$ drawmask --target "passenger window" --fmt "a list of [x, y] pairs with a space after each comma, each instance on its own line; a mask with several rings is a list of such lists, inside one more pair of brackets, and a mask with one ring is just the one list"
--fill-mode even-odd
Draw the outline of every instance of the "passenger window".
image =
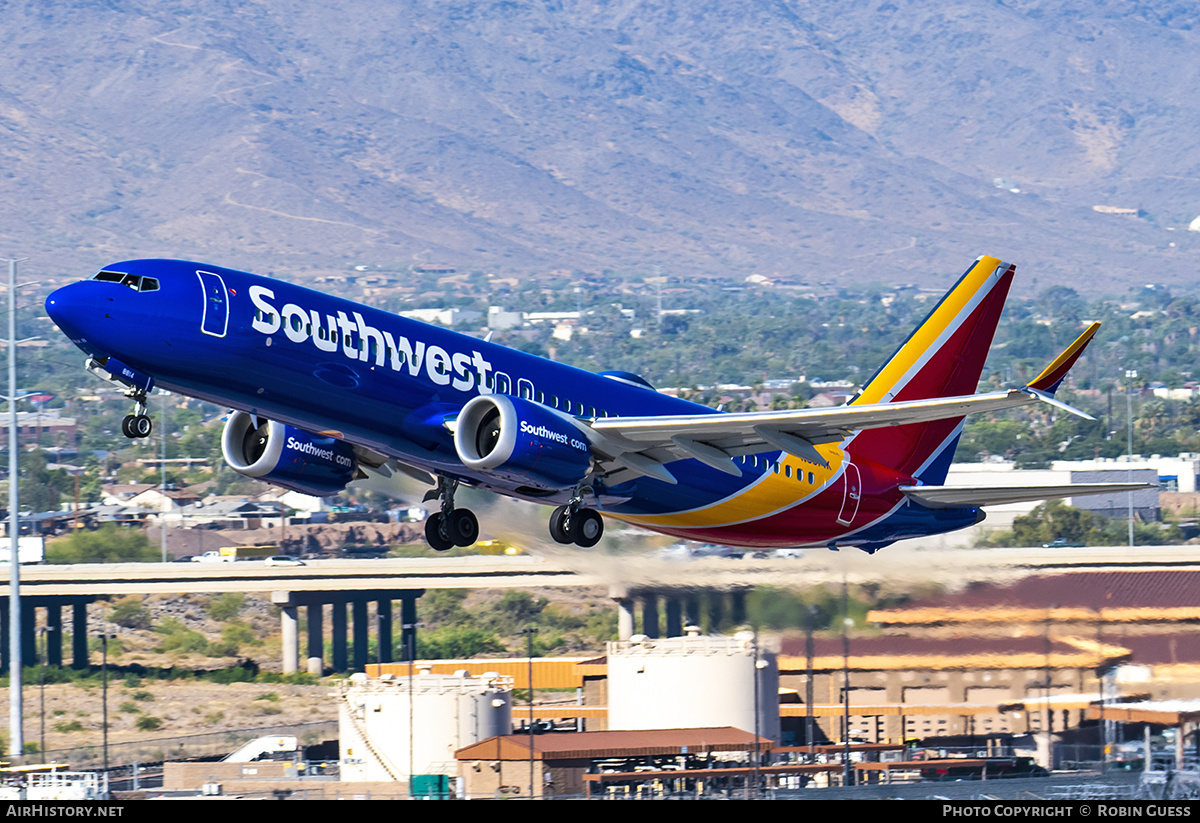
[[811, 486], [815, 484], [815, 474], [811, 470], [808, 474], [808, 482]]

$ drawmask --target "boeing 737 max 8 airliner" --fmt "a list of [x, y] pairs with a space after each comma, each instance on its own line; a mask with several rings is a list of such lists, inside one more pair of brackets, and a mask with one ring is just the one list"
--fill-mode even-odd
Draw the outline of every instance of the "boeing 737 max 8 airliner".
[[426, 537], [436, 550], [472, 544], [480, 533], [476, 516], [453, 502], [460, 483], [555, 507], [548, 526], [555, 541], [593, 547], [603, 534], [602, 515], [684, 538], [744, 547], [853, 546], [872, 552], [897, 540], [955, 530], [980, 521], [982, 505], [1142, 488], [1143, 484], [1097, 484], [1034, 488], [962, 488], [943, 485], [965, 415], [1043, 402], [1082, 415], [1053, 396], [1099, 326], [1093, 324], [1028, 385], [1000, 392], [974, 393], [1016, 268], [991, 257], [979, 258], [849, 404], [838, 408], [727, 414], [657, 392], [639, 376], [615, 371], [596, 374], [281, 281], [201, 263], [153, 259], [124, 261], [51, 293], [45, 304], [50, 317], [88, 357], [88, 370], [123, 387], [135, 406], [122, 427], [129, 438], [149, 435], [146, 399], [155, 386], [232, 408], [223, 436], [223, 457], [239, 473], [309, 494], [334, 495], [356, 481], [384, 485], [400, 474], [429, 482], [441, 509], [427, 520]]

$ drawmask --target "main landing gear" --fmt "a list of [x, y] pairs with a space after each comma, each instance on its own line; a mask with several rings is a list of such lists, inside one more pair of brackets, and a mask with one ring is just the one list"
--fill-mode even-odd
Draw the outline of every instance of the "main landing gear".
[[439, 499], [441, 503], [441, 511], [430, 515], [425, 523], [425, 536], [430, 546], [437, 551], [446, 551], [455, 546], [466, 547], [475, 543], [479, 535], [479, 527], [477, 517], [468, 509], [455, 509], [453, 499], [459, 482], [439, 475], [437, 488], [427, 493], [423, 500]]
[[561, 544], [574, 544], [584, 548], [591, 548], [599, 542], [603, 534], [604, 526], [602, 518], [596, 510], [581, 507], [585, 489], [578, 489], [568, 504], [555, 509], [549, 518], [549, 531], [552, 539]]
[[[437, 488], [426, 493], [423, 501], [440, 500], [440, 511], [429, 516], [425, 524], [425, 537], [430, 546], [437, 551], [447, 551], [455, 546], [466, 547], [472, 545], [479, 538], [479, 525], [475, 514], [468, 509], [454, 507], [454, 495], [460, 481], [438, 475]], [[591, 491], [585, 487], [576, 490], [569, 503], [555, 509], [549, 520], [550, 536], [559, 544], [574, 544], [584, 548], [591, 548], [599, 542], [603, 534], [604, 524], [601, 516], [597, 511], [582, 507], [585, 492]]]
[[146, 402], [147, 394], [143, 391], [132, 391], [127, 394], [135, 401], [135, 410], [133, 414], [126, 415], [122, 421], [122, 432], [127, 438], [136, 439], [148, 437], [151, 433], [153, 427], [151, 419], [146, 413], [147, 409]]

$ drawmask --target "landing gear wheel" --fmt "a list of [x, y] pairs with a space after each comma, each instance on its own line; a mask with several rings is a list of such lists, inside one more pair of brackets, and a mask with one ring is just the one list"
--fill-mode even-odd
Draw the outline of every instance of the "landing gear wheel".
[[602, 537], [603, 531], [603, 521], [599, 513], [591, 509], [579, 509], [569, 520], [570, 541], [583, 548], [590, 548], [596, 545]]
[[468, 509], [454, 509], [445, 519], [447, 532], [455, 545], [462, 547], [467, 547], [475, 543], [479, 535], [479, 526], [476, 516]]
[[569, 532], [568, 513], [568, 506], [558, 506], [552, 513], [549, 519], [549, 528], [550, 536], [558, 543], [566, 545], [574, 542]]
[[455, 545], [453, 540], [443, 533], [443, 515], [439, 512], [430, 515], [425, 524], [425, 535], [428, 543], [435, 551], [447, 551]]
[[153, 425], [151, 419], [145, 415], [138, 415], [133, 418], [130, 428], [136, 438], [144, 438], [149, 436], [152, 430]]
[[122, 433], [127, 437], [131, 439], [135, 439], [147, 437], [151, 433], [153, 426], [151, 419], [145, 415], [131, 415], [124, 416], [122, 423]]

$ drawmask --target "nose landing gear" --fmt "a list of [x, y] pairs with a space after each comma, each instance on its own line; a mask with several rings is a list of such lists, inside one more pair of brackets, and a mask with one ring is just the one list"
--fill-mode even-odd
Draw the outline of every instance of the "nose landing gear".
[[148, 437], [152, 433], [153, 424], [146, 412], [146, 392], [131, 391], [126, 394], [135, 400], [135, 410], [133, 414], [126, 415], [122, 421], [122, 432], [127, 438], [136, 439]]
[[154, 387], [154, 379], [147, 375], [122, 363], [114, 358], [108, 357], [101, 360], [89, 358], [84, 367], [90, 373], [121, 388], [126, 396], [133, 400], [135, 404], [134, 413], [124, 417], [122, 421], [122, 432], [127, 438], [136, 439], [148, 437], [151, 433], [153, 427], [151, 419], [147, 415], [147, 395]]
[[459, 482], [439, 475], [437, 488], [426, 493], [424, 500], [439, 499], [441, 503], [441, 511], [430, 515], [425, 523], [425, 536], [430, 546], [437, 551], [446, 551], [455, 546], [466, 547], [475, 543], [479, 535], [479, 523], [473, 512], [466, 508], [459, 509], [454, 507], [453, 497]]

